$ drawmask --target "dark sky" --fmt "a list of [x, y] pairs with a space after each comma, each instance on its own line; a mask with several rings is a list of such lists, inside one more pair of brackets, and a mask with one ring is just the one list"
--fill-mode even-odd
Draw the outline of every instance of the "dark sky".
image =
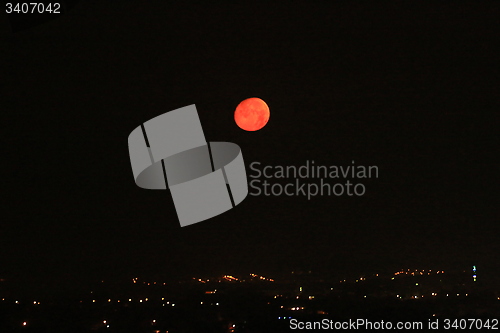
[[[419, 268], [466, 267], [474, 263], [498, 271], [499, 239], [499, 200], [500, 10], [499, 2], [469, 2], [469, 6], [409, 3], [363, 4], [354, 1], [324, 2], [303, 1], [292, 4], [178, 4], [174, 1], [84, 1], [57, 19], [14, 33], [3, 16], [2, 67], [3, 216], [0, 221], [0, 273], [25, 279], [60, 277], [77, 282], [90, 277], [159, 274], [169, 275], [256, 272], [271, 274], [297, 267], [343, 272], [411, 267]], [[209, 220], [181, 229], [169, 192], [142, 190], [135, 185], [129, 161], [127, 135], [141, 123], [165, 112], [191, 104], [197, 106], [207, 140], [236, 142], [242, 149], [247, 168], [255, 160], [267, 165], [303, 165], [307, 159], [326, 165], [378, 165], [380, 178], [366, 182], [367, 193], [361, 197], [258, 197], [250, 196], [235, 209]], [[245, 132], [235, 125], [232, 112], [241, 100], [257, 95], [269, 104], [272, 114], [268, 125], [258, 132]]]

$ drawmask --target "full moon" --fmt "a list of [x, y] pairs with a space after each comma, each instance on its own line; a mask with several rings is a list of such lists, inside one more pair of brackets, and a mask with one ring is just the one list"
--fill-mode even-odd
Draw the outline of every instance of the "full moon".
[[267, 123], [269, 119], [270, 115], [270, 111], [268, 106], [262, 99], [258, 98], [249, 98], [242, 101], [236, 108], [234, 115], [235, 121], [238, 126], [242, 129], [248, 131], [256, 131], [264, 127]]

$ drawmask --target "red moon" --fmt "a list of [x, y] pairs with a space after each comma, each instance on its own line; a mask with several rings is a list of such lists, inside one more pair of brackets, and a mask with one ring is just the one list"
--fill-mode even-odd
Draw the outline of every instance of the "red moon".
[[235, 121], [238, 126], [242, 129], [248, 131], [256, 131], [264, 127], [267, 123], [269, 119], [270, 115], [270, 111], [268, 106], [262, 99], [258, 98], [249, 98], [242, 101], [236, 108], [234, 115]]

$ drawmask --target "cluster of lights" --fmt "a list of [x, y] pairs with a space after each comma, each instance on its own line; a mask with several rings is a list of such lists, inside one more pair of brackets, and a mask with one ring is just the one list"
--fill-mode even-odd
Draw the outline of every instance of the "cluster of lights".
[[296, 306], [298, 307], [291, 307], [290, 310], [294, 311], [303, 310], [304, 308], [305, 307], [300, 307]]
[[274, 282], [274, 279], [263, 277], [265, 276], [261, 276], [256, 274], [250, 274], [250, 276], [254, 278], [258, 278], [258, 279], [267, 281]]
[[[42, 303], [39, 301], [33, 301], [33, 305], [39, 305]], [[20, 304], [20, 301], [16, 300], [13, 302], [16, 304]], [[6, 301], [6, 299], [4, 298], [0, 299], [3, 301]]]
[[[279, 298], [283, 298], [283, 295], [274, 295], [273, 299], [274, 298], [275, 299]], [[309, 294], [308, 299], [311, 300], [315, 299], [315, 296], [314, 295], [310, 295]], [[296, 296], [295, 299], [300, 299], [300, 296]], [[287, 298], [289, 297], [284, 297]]]
[[[220, 306], [219, 305], [219, 303], [217, 302], [215, 303], [210, 303], [210, 305]], [[200, 301], [200, 305], [204, 305], [204, 304], [203, 300], [201, 303]]]
[[[220, 283], [221, 282], [245, 282], [245, 280], [243, 280], [232, 275], [223, 275], [219, 278], [217, 278], [214, 280]], [[256, 279], [267, 281], [274, 282], [274, 279], [268, 278], [253, 273], [249, 275], [253, 278], [258, 278]], [[206, 283], [210, 281], [210, 279], [205, 279], [193, 277], [192, 279], [198, 282], [202, 283]]]
[[222, 278], [227, 281], [239, 281], [239, 279], [233, 276], [229, 275], [224, 275]]
[[[137, 301], [140, 303], [147, 302], [151, 300], [149, 298], [145, 298], [143, 299], [138, 299]], [[124, 300], [124, 302], [133, 302], [133, 299], [131, 298]], [[108, 299], [104, 302], [110, 303], [114, 300], [111, 299]], [[100, 302], [95, 299], [92, 299], [92, 303], [97, 303]], [[119, 303], [122, 301], [119, 299], [115, 302]], [[35, 305], [35, 303], [39, 306], [40, 302], [34, 302]], [[166, 299], [163, 297], [162, 296], [161, 301], [163, 301]], [[83, 300], [80, 300], [80, 303], [83, 303]], [[167, 300], [167, 304], [170, 304], [169, 300], [168, 302]], [[15, 304], [18, 304], [18, 301], [16, 301], [17, 303]]]
[[[411, 296], [411, 299], [418, 299], [419, 297], [418, 295], [415, 295]], [[435, 292], [433, 292], [432, 291], [431, 296], [436, 296], [439, 294]], [[402, 299], [402, 296], [398, 295], [396, 295], [396, 298]], [[460, 297], [460, 293], [457, 293], [456, 296], [459, 297]], [[450, 297], [450, 294], [446, 294], [446, 297]], [[422, 298], [426, 296], [424, 295], [419, 296]], [[468, 297], [468, 293], [466, 293], [465, 296]], [[500, 300], [500, 297], [499, 298]]]
[[[407, 271], [403, 270], [399, 271], [394, 273], [394, 275], [401, 275], [401, 274], [405, 275], [409, 275], [413, 276], [418, 275], [430, 275], [433, 273], [432, 270], [427, 270], [429, 271], [423, 270], [419, 271], [417, 269], [413, 271], [409, 269]], [[439, 270], [434, 273], [438, 274], [442, 274], [445, 272], [443, 271], [439, 271]]]
[[[155, 282], [149, 282], [143, 281], [142, 283], [145, 285], [151, 286], [152, 285], [164, 285], [165, 287], [166, 283], [167, 282], [162, 282], [164, 283], [153, 281]], [[132, 282], [137, 285], [139, 278], [135, 277], [137, 278], [132, 278]]]

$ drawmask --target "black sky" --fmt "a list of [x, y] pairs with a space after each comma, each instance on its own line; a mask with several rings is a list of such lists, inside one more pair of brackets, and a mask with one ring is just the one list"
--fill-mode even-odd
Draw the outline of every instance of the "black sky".
[[[0, 226], [0, 272], [25, 279], [45, 279], [55, 276], [77, 282], [83, 279], [134, 274], [191, 274], [258, 271], [266, 274], [297, 267], [321, 268], [339, 272], [406, 267], [464, 267], [476, 263], [498, 271], [499, 238], [498, 181], [500, 82], [500, 14], [498, 1], [470, 2], [468, 6], [408, 3], [364, 4], [356, 2], [296, 2], [292, 4], [178, 4], [171, 1], [84, 1], [58, 19], [13, 34], [4, 16], [2, 93], [3, 135], [3, 215]], [[135, 185], [128, 156], [127, 137], [141, 123], [165, 112], [196, 103], [207, 140], [236, 142], [241, 147], [247, 167], [253, 161], [271, 165], [302, 165], [307, 159], [326, 165], [362, 164], [379, 166], [379, 179], [366, 182], [367, 192], [363, 197], [318, 197], [309, 201], [303, 197], [249, 197], [238, 207], [211, 220], [180, 229], [169, 192], [142, 190]], [[235, 125], [232, 111], [241, 100], [255, 96], [265, 99], [271, 110], [269, 125], [257, 132], [244, 132]]]

